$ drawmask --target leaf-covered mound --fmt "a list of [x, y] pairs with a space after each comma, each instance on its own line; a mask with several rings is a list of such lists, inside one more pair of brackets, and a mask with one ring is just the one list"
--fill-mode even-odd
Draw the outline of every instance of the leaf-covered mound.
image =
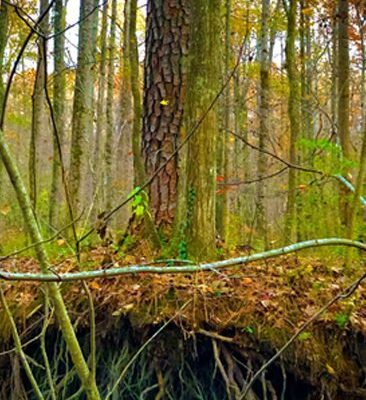
[[[121, 321], [127, 318], [134, 329], [139, 330], [163, 323], [176, 314], [174, 322], [187, 338], [202, 335], [229, 343], [251, 354], [257, 354], [254, 365], [258, 366], [284, 344], [306, 320], [357, 277], [356, 271], [345, 275], [343, 267], [335, 258], [319, 260], [314, 258], [290, 256], [229, 269], [188, 275], [155, 275], [143, 274], [88, 282], [94, 300], [98, 336], [105, 337], [119, 328]], [[302, 333], [296, 341], [281, 357], [281, 365], [301, 379], [315, 385], [325, 381], [328, 386], [346, 393], [365, 395], [366, 388], [363, 384], [366, 361], [366, 287], [361, 285], [351, 297], [337, 303], [328, 310], [307, 330]], [[43, 294], [40, 284], [18, 283], [6, 284], [5, 294], [18, 323], [20, 332], [26, 332], [25, 339], [35, 334], [41, 323]], [[89, 311], [87, 298], [80, 283], [70, 283], [61, 285], [72, 318], [80, 328], [87, 329], [89, 324]], [[7, 261], [4, 269], [13, 270], [32, 271], [38, 269], [33, 259], [18, 259]], [[10, 330], [2, 309], [0, 315], [1, 326], [0, 330], [5, 350], [10, 346]], [[96, 250], [92, 255], [93, 262], [88, 263], [88, 268], [98, 268], [104, 255]], [[66, 260], [59, 268], [62, 272], [75, 270], [75, 263]], [[131, 255], [117, 262], [129, 264], [141, 261]]]

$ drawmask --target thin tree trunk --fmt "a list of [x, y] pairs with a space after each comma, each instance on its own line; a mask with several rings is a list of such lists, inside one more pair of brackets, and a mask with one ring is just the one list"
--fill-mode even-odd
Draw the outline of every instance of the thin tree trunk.
[[0, 111], [3, 105], [4, 85], [3, 79], [4, 67], [4, 61], [5, 51], [8, 39], [8, 20], [9, 22], [8, 14], [8, 7], [4, 2], [0, 2]]
[[[47, 121], [46, 112], [45, 83], [45, 71], [44, 64], [46, 61], [47, 54], [44, 53], [46, 46], [44, 46], [44, 39], [40, 36], [38, 39], [38, 56], [35, 81], [32, 98], [32, 117], [31, 136], [29, 152], [29, 191], [32, 204], [35, 211], [37, 205], [38, 177], [38, 161], [39, 142], [40, 136], [45, 127]], [[40, 0], [39, 14], [42, 15], [48, 6], [48, 0]], [[48, 18], [46, 17], [42, 22], [40, 28], [42, 32], [46, 33], [48, 28]]]
[[[117, 118], [117, 126], [118, 136], [116, 146], [116, 158], [114, 175], [118, 184], [118, 189], [121, 194], [125, 195], [131, 192], [133, 185], [133, 158], [131, 157], [132, 151], [132, 130], [133, 112], [131, 86], [130, 69], [129, 57], [130, 52], [129, 48], [130, 44], [129, 36], [130, 32], [129, 24], [130, 14], [130, 0], [124, 1], [123, 18], [123, 34], [121, 38], [122, 51], [120, 55], [120, 79], [119, 108]], [[116, 222], [116, 226], [121, 227], [128, 218], [128, 210], [126, 209], [117, 215]], [[121, 171], [126, 171], [122, 176]]]
[[[289, 88], [288, 111], [290, 123], [290, 143], [289, 158], [291, 163], [296, 164], [298, 161], [297, 149], [296, 148], [301, 125], [300, 122], [300, 90], [299, 79], [296, 62], [296, 49], [295, 45], [296, 35], [296, 21], [298, 0], [290, 0], [288, 7], [287, 15], [288, 21], [288, 28], [286, 42], [286, 50], [285, 48]], [[289, 170], [288, 185], [288, 190], [287, 205], [285, 227], [285, 234], [286, 240], [295, 241], [296, 239], [296, 197], [297, 173], [296, 169], [292, 168]]]
[[[298, 133], [300, 137], [309, 140], [313, 138], [312, 115], [312, 107], [310, 99], [311, 89], [310, 62], [311, 53], [310, 32], [310, 20], [308, 15], [304, 11], [309, 8], [308, 0], [300, 0], [300, 58], [301, 68], [300, 72], [301, 92], [301, 132]], [[297, 236], [298, 240], [303, 240], [307, 236], [308, 228], [308, 224], [305, 223], [305, 213], [303, 201], [303, 196], [297, 196]], [[310, 153], [302, 148], [299, 153], [298, 161], [300, 165], [304, 165], [309, 162], [311, 162], [311, 159], [309, 160]], [[303, 182], [302, 179], [307, 179], [305, 174], [299, 173], [299, 182]]]
[[[223, 108], [224, 106], [223, 117], [223, 130], [218, 138], [218, 167], [217, 165], [218, 174], [225, 183], [228, 179], [229, 171], [228, 172], [229, 167], [228, 163], [229, 153], [228, 131], [230, 130], [230, 92], [231, 86], [227, 85], [224, 95]], [[229, 224], [229, 196], [227, 190], [223, 189], [217, 197], [216, 213], [217, 215], [217, 230], [223, 240], [226, 242], [228, 238]], [[228, 76], [230, 65], [231, 43], [231, 0], [225, 0], [225, 38], [224, 71], [224, 80]]]
[[[362, 191], [366, 174], [366, 113], [365, 111], [366, 107], [365, 103], [366, 99], [365, 85], [366, 63], [366, 58], [365, 39], [361, 19], [361, 15], [359, 10], [357, 7], [357, 14], [360, 26], [361, 50], [362, 60], [361, 83], [361, 100], [362, 120], [363, 136], [359, 167], [355, 185], [355, 190], [351, 201], [347, 223], [347, 238], [353, 238], [355, 227], [355, 222], [359, 209], [360, 202], [359, 199], [362, 194]], [[348, 267], [350, 260], [350, 251], [347, 251], [346, 256], [346, 264]]]
[[[332, 23], [332, 60], [331, 64], [332, 70], [332, 75], [331, 98], [331, 113], [332, 119], [333, 129], [338, 126], [338, 103], [339, 97], [338, 83], [339, 79], [338, 74], [338, 15], [337, 17], [338, 9], [338, 5], [335, 1], [333, 6]], [[335, 131], [332, 139], [337, 140], [339, 139], [338, 134], [336, 136]]]
[[259, 149], [261, 150], [258, 155], [257, 168], [258, 182], [256, 187], [257, 223], [258, 233], [261, 239], [263, 238], [264, 247], [268, 249], [267, 222], [265, 202], [265, 184], [263, 178], [267, 172], [267, 168], [266, 155], [262, 152], [266, 147], [266, 141], [268, 140], [269, 132], [269, 99], [270, 81], [269, 36], [269, 28], [268, 26], [270, 14], [270, 0], [262, 0], [262, 15], [261, 19], [260, 46], [260, 83], [259, 106]]
[[86, 174], [87, 168], [87, 155], [88, 143], [93, 135], [93, 119], [94, 115], [93, 108], [94, 80], [94, 73], [96, 41], [96, 28], [98, 12], [98, 0], [81, 0], [80, 5], [80, 18], [84, 21], [79, 25], [78, 63], [76, 72], [73, 109], [72, 124], [72, 133], [70, 157], [69, 180], [69, 188], [72, 201], [72, 205], [75, 211], [79, 212], [81, 205], [81, 197], [83, 194], [83, 188], [86, 184], [87, 178]]
[[[5, 51], [8, 39], [8, 24], [9, 20], [8, 15], [8, 10], [7, 6], [4, 2], [0, 2], [0, 62], [0, 113], [2, 112], [4, 93], [4, 84], [3, 80], [4, 68], [4, 61]], [[3, 164], [0, 158], [0, 199], [3, 191]]]
[[[77, 373], [89, 400], [99, 400], [100, 396], [95, 381], [90, 373], [88, 366], [81, 349], [74, 329], [62, 297], [58, 283], [47, 284], [50, 298], [55, 308], [55, 313]], [[26, 190], [18, 169], [16, 164], [5, 141], [3, 132], [0, 129], [0, 153], [9, 177], [13, 186], [21, 209], [24, 217], [32, 243], [38, 243], [35, 248], [36, 253], [42, 273], [48, 273], [50, 265], [48, 260], [48, 256], [43, 244], [41, 244], [43, 239], [39, 229], [30, 198]]]
[[105, 209], [107, 210], [111, 208], [113, 197], [112, 174], [113, 151], [114, 145], [115, 119], [114, 121], [114, 92], [115, 58], [116, 50], [115, 52], [116, 30], [117, 8], [117, 0], [112, 0], [112, 11], [110, 28], [109, 47], [108, 73], [107, 90], [107, 109], [106, 113], [107, 119], [106, 135], [105, 154], [105, 177], [104, 184], [106, 192], [104, 197], [105, 201]]
[[[54, 39], [54, 67], [53, 90], [53, 107], [55, 122], [60, 142], [62, 147], [65, 136], [65, 112], [66, 90], [66, 66], [64, 58], [65, 56], [65, 36], [57, 33], [64, 31], [66, 24], [66, 10], [63, 0], [55, 0], [54, 25], [54, 32], [56, 35]], [[53, 140], [53, 153], [52, 178], [49, 205], [49, 226], [59, 226], [61, 193], [61, 168], [57, 141], [55, 137]]]
[[356, 180], [355, 189], [349, 210], [349, 214], [347, 222], [347, 238], [352, 238], [354, 233], [354, 228], [355, 218], [359, 209], [360, 202], [359, 199], [362, 193], [363, 186], [366, 174], [366, 129], [363, 136], [362, 148], [360, 158], [360, 164]]
[[[338, 116], [339, 138], [342, 149], [343, 157], [349, 161], [352, 157], [352, 150], [351, 145], [349, 124], [350, 102], [350, 66], [349, 43], [348, 33], [349, 23], [349, 4], [348, 0], [338, 0], [338, 14], [339, 18], [338, 23], [338, 71], [339, 85]], [[347, 199], [348, 194], [346, 188], [342, 185], [340, 189], [340, 204], [341, 218], [343, 225], [347, 226], [349, 219], [349, 205]], [[344, 169], [343, 174], [346, 175], [351, 171], [348, 169]]]
[[98, 76], [98, 92], [97, 105], [96, 128], [93, 152], [94, 152], [93, 157], [93, 197], [95, 202], [93, 210], [99, 212], [100, 195], [99, 190], [102, 190], [100, 186], [101, 170], [101, 144], [105, 130], [106, 114], [105, 96], [106, 82], [106, 68], [107, 46], [107, 36], [108, 14], [108, 2], [104, 4], [102, 16], [100, 39], [101, 46], [100, 55], [100, 60]]
[[136, 32], [137, 4], [137, 0], [131, 0], [130, 13], [130, 58], [129, 56], [130, 68], [131, 88], [133, 100], [133, 118], [132, 141], [132, 145], [134, 161], [134, 174], [135, 186], [141, 185], [144, 181], [145, 178], [144, 167], [141, 154], [141, 144], [142, 122], [142, 114], [141, 97], [139, 81], [139, 71], [138, 52]]

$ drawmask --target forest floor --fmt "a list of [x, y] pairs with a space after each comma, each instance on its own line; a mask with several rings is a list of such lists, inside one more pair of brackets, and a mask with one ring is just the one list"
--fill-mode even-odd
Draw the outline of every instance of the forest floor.
[[[93, 296], [96, 313], [97, 334], [101, 335], [114, 329], [122, 319], [128, 318], [132, 326], [137, 329], [163, 323], [176, 315], [174, 323], [187, 337], [198, 334], [228, 342], [263, 355], [263, 361], [269, 358], [316, 312], [360, 275], [361, 268], [346, 273], [340, 257], [321, 257], [292, 255], [221, 270], [191, 274], [165, 275], [138, 274], [90, 281], [89, 287]], [[315, 385], [323, 378], [341, 388], [344, 393], [359, 393], [362, 399], [366, 392], [361, 382], [365, 379], [366, 365], [366, 284], [361, 285], [352, 296], [333, 305], [305, 331], [297, 339], [281, 358], [286, 365], [286, 369], [293, 371], [302, 379]], [[36, 316], [42, 311], [42, 294], [37, 283], [6, 283], [6, 297], [13, 311], [21, 332], [29, 329]], [[83, 291], [81, 283], [62, 284], [66, 302], [72, 316], [80, 328], [87, 328], [89, 323], [89, 311], [87, 298]], [[36, 261], [28, 256], [5, 260], [2, 268], [9, 271], [30, 272], [39, 270]], [[82, 255], [83, 265], [89, 269], [99, 268], [106, 256], [105, 249], [93, 249]], [[127, 265], [150, 261], [132, 254], [115, 261], [115, 265]], [[76, 270], [76, 263], [70, 259], [58, 260], [57, 272], [68, 272]], [[10, 330], [0, 309], [0, 330], [4, 342], [9, 342]]]

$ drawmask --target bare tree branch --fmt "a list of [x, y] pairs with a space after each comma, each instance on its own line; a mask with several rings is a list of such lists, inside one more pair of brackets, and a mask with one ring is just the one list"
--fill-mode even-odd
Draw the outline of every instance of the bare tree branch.
[[366, 252], [366, 244], [362, 242], [339, 238], [325, 238], [305, 241], [255, 254], [217, 261], [193, 265], [167, 266], [141, 265], [143, 264], [111, 268], [112, 269], [104, 269], [65, 273], [23, 273], [0, 271], [0, 279], [7, 281], [60, 282], [82, 281], [100, 278], [107, 278], [130, 274], [150, 273], [161, 274], [192, 273], [196, 272], [209, 271], [246, 264], [252, 262], [271, 258], [299, 251], [305, 249], [328, 246], [343, 246], [357, 248]]

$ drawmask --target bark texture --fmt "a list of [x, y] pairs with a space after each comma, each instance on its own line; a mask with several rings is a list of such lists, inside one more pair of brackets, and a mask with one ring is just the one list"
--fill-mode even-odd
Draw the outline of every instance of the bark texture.
[[258, 218], [257, 222], [258, 232], [263, 239], [264, 247], [268, 248], [267, 231], [267, 223], [265, 203], [265, 184], [262, 178], [265, 176], [267, 169], [266, 155], [262, 152], [265, 149], [269, 134], [269, 87], [270, 83], [269, 78], [270, 61], [269, 56], [269, 28], [268, 26], [270, 14], [270, 0], [262, 0], [261, 32], [260, 37], [260, 82], [259, 105], [259, 147], [262, 151], [258, 154], [257, 168], [259, 181], [256, 186], [257, 191], [256, 195], [257, 199], [257, 212]]
[[[43, 38], [39, 37], [37, 42], [38, 48], [38, 54], [36, 74], [32, 98], [32, 118], [31, 135], [29, 153], [29, 191], [32, 204], [34, 209], [36, 209], [37, 201], [38, 181], [37, 183], [38, 171], [38, 144], [40, 137], [46, 126], [47, 122], [46, 114], [45, 79], [45, 65], [47, 48]], [[41, 0], [40, 3], [39, 15], [43, 14], [48, 6], [48, 0]], [[47, 17], [41, 22], [40, 28], [42, 32], [46, 33], [48, 28], [48, 19]]]
[[106, 132], [105, 155], [105, 178], [103, 183], [110, 192], [105, 194], [105, 209], [110, 209], [112, 205], [113, 195], [112, 172], [112, 168], [113, 156], [115, 124], [114, 117], [114, 96], [115, 56], [116, 27], [117, 11], [117, 0], [112, 0], [112, 9], [110, 29], [109, 44], [108, 76], [107, 83], [107, 108], [106, 113], [107, 121]]
[[100, 59], [98, 75], [98, 85], [97, 108], [96, 130], [94, 139], [93, 160], [93, 192], [95, 205], [93, 209], [100, 212], [99, 208], [100, 202], [100, 193], [101, 189], [100, 185], [101, 167], [101, 151], [102, 139], [105, 133], [106, 117], [106, 106], [105, 102], [106, 92], [106, 76], [107, 54], [107, 36], [108, 14], [108, 2], [103, 6], [100, 36]]
[[[201, 259], [211, 258], [215, 256], [216, 214], [216, 156], [218, 127], [217, 122], [216, 109], [209, 112], [198, 129], [189, 141], [187, 170], [188, 210], [187, 218], [188, 228], [188, 251], [193, 257]], [[218, 90], [220, 82], [220, 66], [218, 61], [221, 39], [220, 0], [196, 0], [191, 2], [191, 30], [189, 75], [187, 85], [187, 112], [186, 116], [187, 132], [190, 132], [199, 117], [207, 111]]]
[[[349, 36], [348, 32], [349, 24], [349, 0], [338, 0], [338, 72], [337, 70], [338, 77], [338, 136], [342, 148], [343, 158], [350, 160], [352, 157], [352, 148], [350, 136], [349, 118], [350, 116], [350, 65], [349, 42]], [[340, 203], [341, 221], [344, 226], [348, 225], [350, 209], [347, 199], [348, 193], [343, 184], [340, 189]], [[350, 172], [349, 168], [343, 170], [343, 175], [346, 175]]]
[[[286, 42], [286, 59], [289, 87], [288, 111], [290, 123], [290, 141], [289, 158], [291, 163], [295, 164], [298, 162], [298, 158], [296, 146], [301, 126], [300, 98], [301, 99], [300, 93], [299, 76], [296, 61], [296, 48], [295, 43], [297, 30], [296, 27], [298, 0], [293, 0], [289, 2], [287, 14], [288, 20], [288, 28]], [[294, 241], [296, 234], [296, 197], [297, 171], [293, 168], [289, 169], [288, 186], [288, 191], [286, 217], [285, 236], [287, 240]]]
[[[186, 64], [185, 57], [188, 51], [189, 35], [189, 0], [158, 0], [148, 2], [146, 36], [146, 52], [145, 67], [143, 131], [143, 138], [142, 142], [146, 173], [150, 176], [166, 162], [178, 145], [183, 114], [186, 80]], [[164, 228], [169, 227], [173, 223], [177, 201], [178, 175], [178, 157], [174, 157], [153, 181], [150, 190], [151, 207], [156, 226]]]
[[[64, 34], [57, 34], [66, 28], [66, 11], [63, 0], [55, 0], [54, 25], [54, 32], [56, 35], [54, 39], [54, 66], [53, 89], [53, 107], [55, 122], [61, 146], [65, 137], [65, 115], [66, 87], [65, 54], [65, 38]], [[57, 139], [58, 138], [54, 137], [53, 144], [53, 154], [52, 177], [49, 206], [49, 224], [53, 226], [58, 224], [61, 195], [61, 169]]]
[[69, 180], [69, 187], [72, 198], [73, 206], [77, 212], [80, 207], [81, 193], [81, 184], [85, 185], [87, 162], [87, 154], [88, 144], [92, 136], [93, 128], [93, 106], [95, 51], [97, 14], [98, 16], [98, 0], [81, 0], [80, 5], [80, 17], [82, 21], [79, 26], [78, 63], [76, 72], [74, 98], [72, 122], [72, 133], [70, 163]]

